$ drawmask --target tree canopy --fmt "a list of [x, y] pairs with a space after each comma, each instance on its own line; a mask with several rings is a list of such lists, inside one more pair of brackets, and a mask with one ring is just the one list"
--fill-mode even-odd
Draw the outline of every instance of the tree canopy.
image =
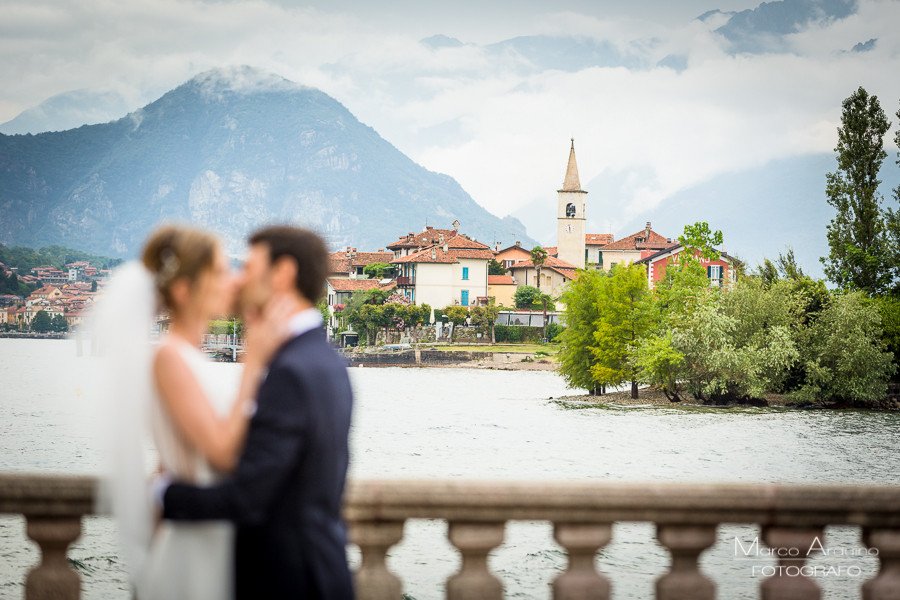
[[826, 175], [826, 194], [828, 203], [835, 208], [836, 213], [827, 229], [829, 256], [821, 258], [826, 276], [839, 287], [873, 294], [882, 293], [892, 288], [896, 267], [892, 241], [888, 239], [886, 219], [896, 224], [896, 213], [885, 213], [881, 206], [883, 198], [877, 189], [880, 182], [878, 176], [883, 160], [888, 156], [883, 147], [883, 137], [891, 126], [876, 96], [871, 96], [861, 87], [843, 102], [836, 152], [838, 167], [836, 171]]

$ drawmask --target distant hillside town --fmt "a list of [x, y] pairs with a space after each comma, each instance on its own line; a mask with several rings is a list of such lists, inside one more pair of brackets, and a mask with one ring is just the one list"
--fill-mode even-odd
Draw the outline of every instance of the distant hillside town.
[[29, 329], [41, 332], [65, 332], [81, 324], [87, 311], [101, 292], [111, 271], [92, 266], [88, 261], [77, 261], [65, 265], [65, 270], [52, 266], [34, 267], [26, 274], [18, 274], [18, 268], [0, 263], [0, 272], [6, 277], [15, 276], [18, 282], [27, 285], [40, 285], [27, 296], [8, 294], [0, 295], [0, 326], [4, 329]]

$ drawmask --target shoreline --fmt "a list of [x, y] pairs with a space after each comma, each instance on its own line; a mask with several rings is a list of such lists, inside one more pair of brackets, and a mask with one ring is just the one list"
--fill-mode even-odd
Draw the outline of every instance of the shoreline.
[[900, 411], [900, 402], [892, 398], [887, 398], [878, 406], [856, 406], [839, 403], [821, 403], [804, 406], [797, 406], [786, 403], [783, 394], [766, 394], [765, 400], [754, 400], [743, 404], [731, 401], [726, 404], [718, 404], [705, 403], [689, 397], [681, 402], [670, 402], [660, 390], [647, 387], [639, 388], [639, 399], [632, 399], [630, 389], [611, 392], [601, 395], [579, 394], [550, 399], [565, 402], [578, 402], [586, 404], [643, 407], [649, 406], [673, 408], [688, 407], [724, 410], [738, 408], [772, 408], [790, 410], [867, 410], [888, 412], [893, 411]]

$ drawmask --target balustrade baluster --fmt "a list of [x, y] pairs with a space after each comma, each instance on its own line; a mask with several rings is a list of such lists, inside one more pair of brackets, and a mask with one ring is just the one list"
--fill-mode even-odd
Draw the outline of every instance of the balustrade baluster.
[[565, 548], [568, 554], [568, 569], [558, 576], [553, 583], [553, 600], [608, 600], [610, 596], [610, 582], [597, 572], [595, 566], [595, 556], [599, 549], [608, 544], [612, 536], [612, 524], [554, 523], [554, 537], [559, 544]]
[[27, 535], [39, 545], [41, 550], [41, 563], [27, 574], [25, 596], [26, 600], [78, 600], [80, 596], [80, 578], [77, 572], [72, 569], [68, 561], [67, 552], [69, 545], [81, 535], [81, 521], [79, 517], [47, 517], [27, 516]]
[[773, 527], [764, 528], [762, 537], [766, 545], [773, 550], [778, 558], [778, 564], [774, 575], [763, 580], [760, 586], [762, 600], [819, 600], [821, 596], [820, 586], [813, 579], [804, 575], [803, 568], [811, 548], [825, 545], [823, 528]]
[[877, 575], [863, 584], [863, 600], [900, 600], [900, 529], [866, 529], [863, 533], [863, 541], [867, 547], [877, 549], [880, 562], [880, 569]]
[[699, 555], [716, 541], [716, 525], [657, 525], [657, 537], [661, 544], [669, 550], [672, 560], [670, 571], [656, 581], [656, 596], [658, 600], [711, 600], [715, 598], [715, 583], [700, 572], [698, 564]]
[[402, 581], [387, 569], [386, 556], [388, 550], [403, 538], [404, 521], [358, 521], [350, 523], [350, 535], [352, 542], [359, 546], [362, 557], [361, 564], [354, 577], [356, 600], [399, 600], [402, 596]]
[[503, 583], [489, 571], [487, 561], [489, 552], [503, 542], [505, 523], [475, 523], [450, 521], [448, 535], [450, 541], [462, 554], [462, 564], [459, 572], [448, 579], [446, 592], [447, 600], [500, 600], [503, 596]]

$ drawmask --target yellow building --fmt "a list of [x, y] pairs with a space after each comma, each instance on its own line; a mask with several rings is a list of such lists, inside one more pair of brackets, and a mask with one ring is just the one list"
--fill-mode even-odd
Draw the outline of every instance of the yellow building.
[[515, 304], [513, 300], [513, 297], [517, 288], [516, 282], [511, 275], [488, 275], [488, 296], [494, 298], [497, 306], [509, 308], [514, 308]]

